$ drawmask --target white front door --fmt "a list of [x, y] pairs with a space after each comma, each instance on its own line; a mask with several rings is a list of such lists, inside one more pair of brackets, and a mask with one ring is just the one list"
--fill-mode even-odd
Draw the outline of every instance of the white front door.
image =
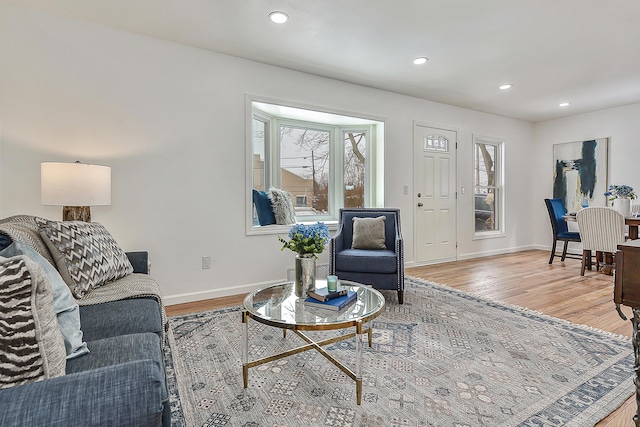
[[456, 165], [457, 135], [456, 131], [428, 127], [414, 123], [414, 178], [415, 234], [415, 263], [431, 263], [455, 260], [457, 255], [456, 240]]

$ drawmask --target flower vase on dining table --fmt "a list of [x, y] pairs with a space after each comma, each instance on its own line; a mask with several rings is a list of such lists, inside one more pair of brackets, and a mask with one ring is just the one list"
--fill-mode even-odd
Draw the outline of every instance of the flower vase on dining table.
[[307, 257], [298, 255], [295, 259], [295, 295], [300, 298], [308, 298], [308, 292], [315, 290], [316, 259], [317, 258], [311, 256]]
[[617, 210], [626, 218], [631, 217], [631, 199], [630, 199], [626, 197], [619, 197], [613, 200], [613, 208]]

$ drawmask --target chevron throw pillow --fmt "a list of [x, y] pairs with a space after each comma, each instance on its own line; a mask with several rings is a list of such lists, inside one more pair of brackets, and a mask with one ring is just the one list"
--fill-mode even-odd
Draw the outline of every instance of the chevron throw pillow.
[[79, 221], [51, 221], [37, 217], [36, 221], [40, 227], [42, 237], [54, 258], [58, 270], [76, 298], [80, 299], [88, 292], [93, 289], [132, 273], [133, 268], [125, 253], [106, 229], [99, 223], [90, 223]]

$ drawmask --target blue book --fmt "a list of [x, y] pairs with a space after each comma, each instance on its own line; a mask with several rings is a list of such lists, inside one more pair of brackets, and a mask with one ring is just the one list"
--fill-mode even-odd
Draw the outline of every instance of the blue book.
[[342, 296], [328, 300], [324, 302], [319, 301], [311, 297], [309, 297], [304, 301], [305, 305], [327, 309], [335, 311], [339, 311], [357, 300], [357, 292], [352, 291], [348, 291], [347, 295]]
[[322, 288], [318, 288], [308, 292], [309, 297], [311, 297], [321, 302], [325, 302], [325, 301], [347, 295], [348, 289], [346, 288], [338, 287], [336, 291], [329, 292], [327, 286]]

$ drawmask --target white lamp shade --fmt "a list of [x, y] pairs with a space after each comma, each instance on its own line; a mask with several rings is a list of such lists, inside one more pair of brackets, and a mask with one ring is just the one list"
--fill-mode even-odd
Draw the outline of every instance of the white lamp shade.
[[92, 165], [77, 163], [42, 162], [41, 167], [41, 204], [46, 205], [75, 206], [94, 206], [111, 204], [111, 168], [107, 166]]

